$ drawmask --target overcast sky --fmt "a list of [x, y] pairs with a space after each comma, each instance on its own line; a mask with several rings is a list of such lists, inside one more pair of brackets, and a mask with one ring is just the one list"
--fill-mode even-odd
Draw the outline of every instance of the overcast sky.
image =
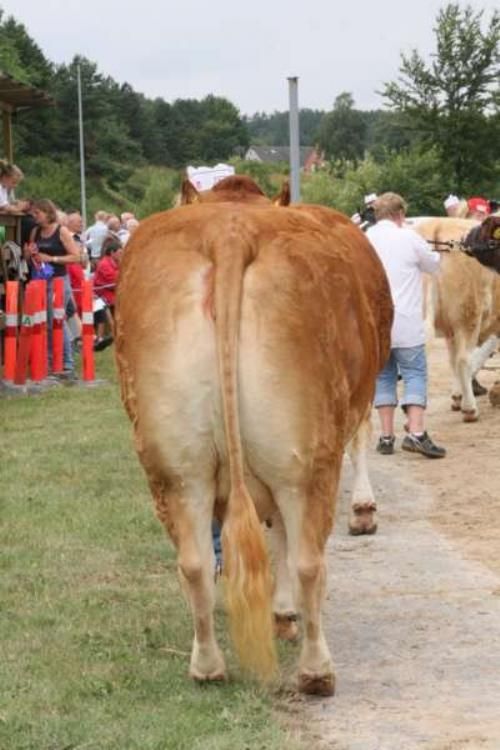
[[[127, 82], [149, 97], [159, 96], [170, 102], [177, 98], [202, 98], [210, 93], [227, 97], [245, 114], [263, 111], [286, 110], [288, 106], [287, 76], [299, 76], [299, 106], [330, 110], [336, 96], [345, 90], [353, 94], [357, 108], [365, 109], [382, 107], [382, 98], [376, 93], [385, 82], [397, 78], [401, 52], [410, 52], [414, 47], [426, 58], [434, 49], [434, 28], [438, 10], [446, 4], [438, 0], [380, 0], [370, 3], [365, 0], [304, 0], [294, 3], [289, 0], [174, 0], [136, 0], [130, 3], [104, 0], [0, 0], [0, 6], [24, 25], [50, 61], [68, 64], [75, 54], [82, 54], [97, 63], [100, 72], [111, 76], [119, 83]], [[497, 2], [470, 0], [469, 4], [489, 17]]]

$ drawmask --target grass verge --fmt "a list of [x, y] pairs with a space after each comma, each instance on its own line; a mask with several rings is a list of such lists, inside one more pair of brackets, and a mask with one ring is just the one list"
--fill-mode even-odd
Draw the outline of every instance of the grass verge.
[[[155, 517], [146, 484], [132, 447], [130, 426], [120, 405], [110, 351], [98, 355], [98, 376], [109, 379], [109, 384], [91, 390], [62, 386], [40, 395], [0, 399], [0, 749], [5, 750], [196, 750], [274, 750], [299, 746], [277, 719], [271, 694], [242, 678], [229, 658], [233, 679], [224, 685], [199, 687], [186, 678], [191, 641], [191, 619], [177, 582], [174, 552]], [[224, 615], [219, 605], [216, 615], [221, 644], [228, 654]]]

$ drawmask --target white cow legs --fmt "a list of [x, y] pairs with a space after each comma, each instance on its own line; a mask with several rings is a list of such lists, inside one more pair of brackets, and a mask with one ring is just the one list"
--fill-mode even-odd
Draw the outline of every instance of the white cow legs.
[[498, 342], [498, 337], [493, 335], [488, 338], [483, 344], [474, 350], [471, 357], [471, 368], [474, 377], [482, 367], [486, 361], [496, 350]]
[[272, 526], [269, 530], [269, 534], [275, 569], [275, 585], [273, 599], [273, 606], [275, 634], [281, 640], [294, 641], [298, 638], [296, 595], [296, 583], [293, 579], [288, 559], [286, 531], [279, 510], [272, 517]]
[[447, 339], [447, 343], [453, 380], [452, 391], [452, 410], [457, 411], [462, 411], [464, 422], [471, 422], [477, 421], [479, 413], [472, 386], [472, 379], [496, 349], [498, 341], [497, 336], [490, 336], [482, 345], [471, 350], [470, 340], [477, 340], [477, 336], [473, 335], [468, 337], [458, 334], [455, 339]]
[[170, 493], [167, 500], [174, 525], [173, 536], [178, 548], [178, 566], [180, 579], [191, 608], [194, 626], [194, 635], [190, 666], [190, 676], [197, 680], [219, 680], [225, 678], [225, 668], [224, 659], [215, 639], [213, 618], [214, 598], [214, 571], [215, 559], [213, 550], [211, 529], [214, 488], [193, 483], [182, 488], [182, 495]]
[[354, 473], [351, 507], [351, 516], [349, 520], [349, 531], [351, 535], [372, 534], [377, 531], [376, 515], [376, 504], [369, 477], [367, 462], [367, 447], [371, 432], [370, 414], [368, 413], [349, 445], [347, 449], [353, 467]]
[[476, 399], [473, 393], [472, 382], [473, 373], [471, 352], [466, 340], [461, 334], [457, 334], [455, 342], [456, 356], [455, 362], [456, 372], [460, 385], [462, 395], [461, 408], [463, 415], [463, 421], [468, 422], [477, 421], [479, 412], [477, 406]]
[[446, 343], [448, 352], [450, 367], [452, 375], [451, 408], [454, 411], [461, 411], [462, 395], [462, 389], [461, 382], [458, 376], [456, 360], [456, 355], [457, 353], [454, 339], [446, 338]]

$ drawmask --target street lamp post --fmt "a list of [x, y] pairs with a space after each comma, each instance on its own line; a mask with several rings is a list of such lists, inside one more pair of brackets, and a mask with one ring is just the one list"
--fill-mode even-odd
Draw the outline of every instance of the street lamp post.
[[289, 121], [290, 143], [290, 154], [291, 202], [300, 202], [300, 157], [299, 134], [299, 119], [298, 96], [298, 77], [288, 77], [289, 87]]
[[77, 80], [78, 102], [79, 139], [80, 161], [81, 202], [81, 212], [84, 229], [87, 225], [86, 206], [86, 194], [85, 171], [84, 137], [83, 124], [82, 92], [81, 79], [81, 67], [79, 61], [77, 64]]

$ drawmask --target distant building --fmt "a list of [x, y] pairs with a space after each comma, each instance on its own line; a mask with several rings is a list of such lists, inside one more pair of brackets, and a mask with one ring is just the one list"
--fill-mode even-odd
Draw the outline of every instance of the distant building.
[[[290, 157], [290, 148], [287, 146], [265, 146], [251, 145], [246, 152], [244, 156], [245, 160], [271, 164], [274, 163], [289, 163]], [[324, 165], [324, 157], [313, 147], [300, 147], [300, 168], [305, 172], [312, 172]]]

